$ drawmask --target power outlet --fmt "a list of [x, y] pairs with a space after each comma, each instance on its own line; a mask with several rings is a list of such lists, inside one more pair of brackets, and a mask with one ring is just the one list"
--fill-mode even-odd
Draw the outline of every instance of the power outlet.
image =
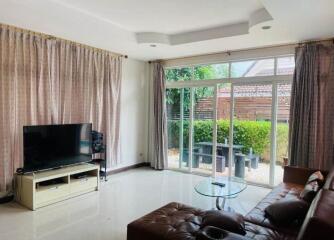
[[139, 153], [139, 160], [141, 161], [145, 160], [142, 158], [144, 158], [144, 154], [143, 153]]

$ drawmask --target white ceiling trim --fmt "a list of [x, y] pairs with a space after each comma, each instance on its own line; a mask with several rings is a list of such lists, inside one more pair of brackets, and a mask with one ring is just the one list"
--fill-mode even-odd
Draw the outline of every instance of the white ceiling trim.
[[174, 45], [178, 45], [197, 42], [224, 38], [249, 34], [250, 30], [256, 27], [259, 28], [272, 21], [274, 21], [272, 17], [264, 7], [252, 13], [250, 17], [248, 22], [244, 22], [211, 28], [195, 31], [175, 34], [167, 34], [155, 32], [142, 32], [136, 33], [136, 39], [138, 44], [146, 44], [150, 45], [155, 44]]

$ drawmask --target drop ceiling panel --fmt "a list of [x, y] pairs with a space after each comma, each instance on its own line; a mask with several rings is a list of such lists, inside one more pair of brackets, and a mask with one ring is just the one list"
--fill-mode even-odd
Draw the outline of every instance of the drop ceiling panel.
[[153, 32], [161, 32], [167, 34], [173, 34], [183, 32], [209, 28], [218, 26], [232, 24], [247, 21], [252, 12], [263, 7], [260, 1], [256, 0], [210, 0], [208, 1], [198, 0], [110, 0], [54, 0], [54, 1], [75, 9], [84, 11], [97, 17], [102, 18], [130, 31], [137, 32], [142, 32], [146, 31]]

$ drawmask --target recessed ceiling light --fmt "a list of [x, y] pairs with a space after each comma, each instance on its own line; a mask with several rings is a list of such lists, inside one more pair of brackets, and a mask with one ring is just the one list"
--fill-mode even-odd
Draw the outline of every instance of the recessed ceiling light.
[[156, 47], [158, 45], [154, 44], [150, 44], [150, 47]]
[[264, 30], [267, 30], [271, 28], [271, 26], [262, 26], [263, 31]]

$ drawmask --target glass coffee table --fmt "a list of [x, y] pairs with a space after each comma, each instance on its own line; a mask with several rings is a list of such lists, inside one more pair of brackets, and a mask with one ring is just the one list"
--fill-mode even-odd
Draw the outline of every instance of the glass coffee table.
[[[215, 178], [211, 177], [207, 178], [199, 182], [195, 187], [195, 191], [200, 194], [205, 196], [212, 197], [216, 197], [216, 208], [219, 210], [224, 210], [225, 204], [226, 199], [232, 198], [236, 198], [240, 192], [246, 189], [247, 183], [244, 179], [235, 177], [220, 176]], [[232, 211], [234, 210], [228, 207], [227, 211]]]

